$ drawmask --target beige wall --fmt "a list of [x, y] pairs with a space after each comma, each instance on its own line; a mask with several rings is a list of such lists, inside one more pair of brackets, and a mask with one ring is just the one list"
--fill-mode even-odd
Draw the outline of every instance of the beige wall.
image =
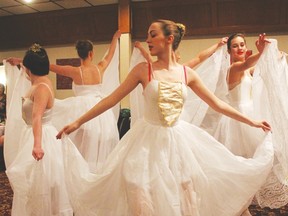
[[[218, 37], [214, 37], [212, 38], [197, 38], [187, 39], [183, 40], [180, 45], [179, 49], [181, 56], [180, 62], [185, 62], [196, 56], [197, 53], [206, 48], [218, 42], [221, 39]], [[72, 46], [54, 47], [46, 47], [51, 63], [55, 63], [57, 58], [76, 58], [77, 54], [73, 44]], [[121, 45], [121, 55], [120, 59], [123, 63], [120, 68], [121, 69], [120, 73], [121, 81], [123, 81], [127, 75], [129, 66], [127, 63], [127, 58], [129, 58], [130, 46], [126, 39], [124, 40], [128, 47], [127, 49]], [[100, 61], [109, 46], [108, 42], [101, 44], [95, 44], [94, 47], [95, 56], [94, 61], [95, 63]], [[269, 38], [274, 38], [278, 40], [278, 45], [279, 49], [287, 53], [288, 53], [288, 35], [274, 35]], [[50, 76], [53, 82], [55, 83], [54, 86], [57, 98], [62, 99], [73, 95], [72, 90], [56, 90], [56, 78], [55, 74], [51, 73]], [[0, 58], [1, 60], [10, 56], [20, 57], [24, 56], [25, 50], [17, 50], [13, 51], [0, 52]], [[247, 36], [246, 39], [248, 48], [253, 50], [254, 54], [256, 52], [255, 43], [257, 37]], [[121, 102], [122, 108], [129, 107], [129, 98], [127, 97]], [[145, 42], [141, 42], [146, 49], [147, 47]]]
[[[56, 63], [56, 59], [73, 58], [78, 58], [77, 53], [74, 47], [74, 43], [70, 46], [49, 47], [45, 47], [46, 50], [48, 54], [50, 62], [52, 63]], [[102, 44], [94, 44], [94, 62], [96, 63], [100, 61], [109, 47], [109, 43], [104, 43]], [[54, 84], [55, 96], [60, 99], [61, 99], [72, 96], [73, 94], [72, 90], [57, 90], [56, 87], [56, 74], [51, 72], [49, 75]], [[16, 57], [21, 57], [21, 59], [24, 55], [26, 50], [14, 50], [16, 51], [12, 51], [0, 52], [0, 59], [2, 60], [6, 58], [11, 56]]]
[[[195, 39], [183, 40], [180, 45], [179, 49], [181, 56], [180, 62], [185, 62], [197, 55], [197, 53], [206, 48], [220, 41], [221, 38], [212, 38], [206, 39], [202, 38], [204, 39]], [[278, 40], [278, 45], [279, 49], [288, 53], [288, 35], [274, 36], [276, 35], [270, 36], [266, 36], [269, 38], [273, 38]], [[253, 50], [253, 53], [256, 53], [257, 51], [255, 44], [255, 42], [257, 39], [257, 37], [248, 36], [248, 38], [246, 35], [246, 40], [248, 48], [249, 49]]]

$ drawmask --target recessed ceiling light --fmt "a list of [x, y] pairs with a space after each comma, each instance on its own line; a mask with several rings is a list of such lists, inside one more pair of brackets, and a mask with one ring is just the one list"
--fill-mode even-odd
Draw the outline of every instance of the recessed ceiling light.
[[34, 0], [23, 0], [27, 3], [30, 3]]

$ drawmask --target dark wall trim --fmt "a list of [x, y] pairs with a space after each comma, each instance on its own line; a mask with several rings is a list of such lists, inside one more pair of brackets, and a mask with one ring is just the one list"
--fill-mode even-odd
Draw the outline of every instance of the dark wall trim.
[[288, 34], [288, 0], [177, 0], [159, 0], [157, 1], [132, 3], [132, 37], [136, 39], [142, 39], [146, 37], [148, 28], [151, 22], [159, 18], [168, 19], [185, 24], [187, 31], [186, 36], [228, 35], [235, 32], [253, 33], [257, 34], [265, 32], [269, 33], [270, 32], [282, 34]]
[[[199, 37], [207, 37], [217, 35], [228, 35], [235, 32], [242, 32], [256, 35], [263, 32], [277, 34], [288, 34], [288, 0], [155, 0], [146, 2], [131, 2], [131, 34], [133, 39], [141, 40], [146, 38], [147, 34], [147, 30], [151, 22], [159, 18], [172, 20], [185, 24], [187, 29], [186, 36]], [[70, 44], [74, 44], [77, 39], [89, 39], [96, 42], [110, 41], [114, 33], [118, 28], [118, 5], [108, 5], [77, 9], [65, 10], [13, 16], [0, 17], [0, 50], [9, 50], [25, 48], [29, 47], [33, 42], [38, 42], [44, 46], [53, 46]]]
[[73, 44], [80, 39], [88, 39], [92, 41], [110, 41], [114, 33], [118, 28], [118, 5], [101, 6], [86, 8], [66, 10], [47, 12], [32, 14], [21, 15], [2, 17], [0, 19], [0, 27], [1, 31], [0, 38], [0, 50], [16, 49], [29, 47], [33, 42], [38, 42], [44, 46], [51, 46], [67, 44]]

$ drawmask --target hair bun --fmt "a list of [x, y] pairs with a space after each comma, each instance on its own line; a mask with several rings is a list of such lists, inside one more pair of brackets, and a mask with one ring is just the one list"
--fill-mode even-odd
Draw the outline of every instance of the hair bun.
[[31, 51], [36, 52], [34, 53], [39, 52], [40, 52], [42, 47], [39, 45], [41, 44], [35, 43], [28, 49]]
[[181, 37], [183, 37], [185, 33], [186, 29], [186, 26], [181, 23], [176, 23], [176, 25], [181, 35]]

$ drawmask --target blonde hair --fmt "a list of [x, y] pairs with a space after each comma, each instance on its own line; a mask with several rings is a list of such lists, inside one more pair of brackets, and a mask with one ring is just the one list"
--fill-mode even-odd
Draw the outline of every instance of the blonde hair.
[[159, 19], [154, 22], [160, 23], [161, 27], [162, 30], [164, 35], [167, 36], [173, 35], [174, 37], [174, 41], [172, 45], [172, 47], [173, 51], [177, 50], [178, 47], [185, 33], [186, 28], [185, 25], [184, 25], [180, 23], [176, 23], [172, 21], [168, 20]]

